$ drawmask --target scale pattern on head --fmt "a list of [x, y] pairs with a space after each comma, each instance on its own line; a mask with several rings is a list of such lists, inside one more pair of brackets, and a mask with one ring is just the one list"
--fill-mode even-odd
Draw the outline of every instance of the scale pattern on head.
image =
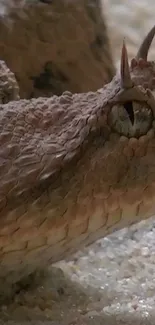
[[120, 69], [120, 73], [113, 79], [112, 83], [114, 88], [118, 88], [114, 95], [110, 98], [109, 102], [111, 106], [111, 110], [109, 116], [109, 122], [113, 129], [120, 134], [129, 137], [135, 137], [139, 138], [140, 136], [144, 135], [151, 129], [153, 121], [155, 117], [155, 62], [147, 60], [148, 52], [154, 36], [155, 34], [155, 25], [147, 35], [144, 39], [137, 53], [136, 57], [131, 60], [131, 64], [129, 65], [128, 55], [125, 40], [123, 42], [121, 57]]

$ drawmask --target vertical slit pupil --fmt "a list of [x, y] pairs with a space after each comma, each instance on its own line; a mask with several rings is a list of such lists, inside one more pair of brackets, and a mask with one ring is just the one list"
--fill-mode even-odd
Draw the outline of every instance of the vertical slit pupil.
[[126, 110], [130, 120], [133, 126], [134, 122], [134, 114], [132, 101], [128, 101], [126, 102], [125, 102], [123, 106], [124, 106], [125, 110]]

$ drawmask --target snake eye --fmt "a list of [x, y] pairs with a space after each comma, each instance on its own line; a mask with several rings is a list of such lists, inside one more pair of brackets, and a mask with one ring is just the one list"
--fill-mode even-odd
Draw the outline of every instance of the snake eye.
[[114, 132], [118, 132], [117, 133], [129, 138], [134, 137], [138, 138], [141, 136], [146, 134], [152, 127], [152, 123], [154, 119], [153, 115], [152, 110], [149, 105], [145, 102], [132, 101], [130, 100], [131, 101], [126, 101], [122, 103], [116, 104], [111, 107], [111, 110], [108, 116], [108, 122]]
[[134, 114], [133, 105], [132, 101], [128, 101], [123, 104], [123, 105], [125, 109], [126, 110], [132, 125], [134, 124]]

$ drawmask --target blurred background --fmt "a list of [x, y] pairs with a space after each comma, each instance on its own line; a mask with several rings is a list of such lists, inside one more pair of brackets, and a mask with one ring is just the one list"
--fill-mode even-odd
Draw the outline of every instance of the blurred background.
[[[129, 1], [127, 0], [100, 0], [104, 6], [106, 13], [107, 20], [109, 28], [110, 36], [111, 40], [112, 48], [114, 52], [114, 58], [118, 67], [118, 63], [120, 54], [120, 49], [122, 41], [125, 36], [127, 44], [130, 59], [136, 54], [137, 48], [144, 36], [152, 27], [155, 23], [155, 1], [151, 0], [140, 0], [142, 1], [134, 0]], [[155, 60], [155, 40], [150, 52], [150, 58]]]

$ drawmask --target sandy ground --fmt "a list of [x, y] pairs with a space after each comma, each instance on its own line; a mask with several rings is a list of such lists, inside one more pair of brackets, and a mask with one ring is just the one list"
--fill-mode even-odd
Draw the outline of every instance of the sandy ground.
[[[28, 292], [20, 293], [12, 304], [8, 305], [3, 305], [0, 311], [0, 324], [58, 325], [93, 325], [97, 324], [114, 325], [128, 325], [132, 324], [137, 325], [144, 324], [146, 325], [155, 324], [155, 257], [154, 253], [155, 241], [155, 221], [153, 218], [136, 226], [115, 233], [110, 236], [99, 241], [87, 249], [77, 254], [72, 261], [59, 263], [56, 268], [52, 268], [39, 287], [35, 288]], [[108, 18], [112, 45], [116, 60], [116, 66], [119, 67], [119, 56], [123, 37], [125, 36], [128, 48], [130, 58], [135, 55], [137, 48], [143, 37], [154, 24], [155, 2], [152, 0], [131, 1], [119, 0], [105, 0], [106, 9]], [[150, 55], [151, 59], [155, 58], [155, 41]]]

